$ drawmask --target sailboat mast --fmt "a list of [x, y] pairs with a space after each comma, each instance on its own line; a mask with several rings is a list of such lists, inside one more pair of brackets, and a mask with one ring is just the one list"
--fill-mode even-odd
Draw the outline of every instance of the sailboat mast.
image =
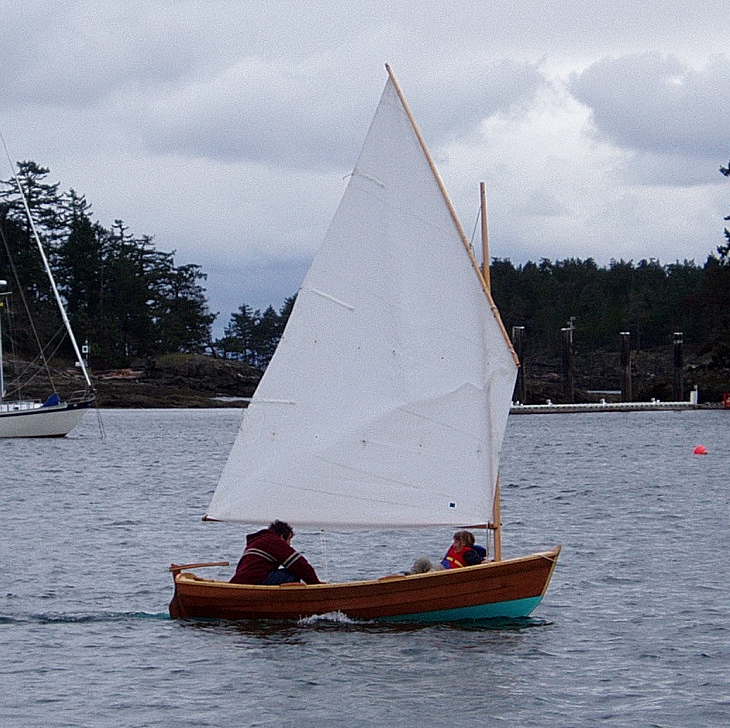
[[487, 288], [491, 291], [490, 257], [487, 209], [487, 200], [485, 182], [480, 182], [480, 206], [481, 228], [482, 250], [482, 274]]
[[79, 364], [88, 387], [93, 389], [93, 387], [82, 356], [65, 310], [63, 303], [58, 290], [43, 247], [32, 216], [30, 210], [27, 199], [15, 170], [15, 166], [11, 160], [4, 138], [1, 139], [9, 162], [13, 170], [13, 176], [17, 187], [36, 243], [55, 298], [63, 321], [70, 339], [77, 360]]
[[[490, 259], [486, 188], [485, 183], [480, 182], [480, 202], [481, 232], [483, 260], [481, 270], [482, 275], [486, 289], [491, 294]], [[491, 524], [494, 535], [494, 560], [499, 562], [502, 558], [501, 507], [501, 494], [500, 479], [498, 475], [494, 493], [492, 520]]]

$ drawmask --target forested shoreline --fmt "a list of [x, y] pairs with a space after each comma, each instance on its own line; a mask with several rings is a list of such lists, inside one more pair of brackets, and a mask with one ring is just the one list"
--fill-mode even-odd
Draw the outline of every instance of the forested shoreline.
[[[197, 263], [175, 264], [175, 253], [156, 250], [152, 235], [133, 233], [120, 218], [107, 228], [93, 217], [91, 204], [76, 190], [61, 191], [59, 183], [48, 183], [49, 170], [31, 161], [19, 162], [19, 177], [79, 342], [89, 342], [91, 368], [101, 370], [126, 367], [167, 354], [189, 353], [242, 362], [263, 371], [272, 355], [296, 298], [288, 298], [277, 312], [272, 305], [262, 312], [244, 303], [231, 315], [221, 338], [213, 338], [212, 326], [218, 314], [210, 312], [205, 287], [206, 274]], [[730, 233], [725, 229], [725, 240], [700, 263], [688, 259], [665, 264], [656, 259], [614, 260], [602, 268], [592, 259], [571, 258], [514, 264], [508, 259], [494, 259], [491, 264], [492, 292], [509, 333], [515, 325], [524, 327], [527, 355], [533, 359], [553, 360], [560, 355], [560, 329], [571, 325], [578, 354], [617, 352], [621, 330], [630, 332], [633, 350], [645, 351], [669, 345], [673, 332], [683, 331], [686, 346], [711, 367], [730, 368]], [[21, 357], [35, 351], [36, 337], [21, 305], [23, 297], [32, 311], [38, 338], [47, 347], [46, 356], [72, 359], [69, 344], [60, 337], [56, 309], [13, 178], [0, 182], [0, 278], [8, 281], [12, 294], [12, 327], [5, 329], [6, 349]], [[449, 307], [449, 295], [443, 292], [444, 307]], [[721, 174], [730, 176], [730, 169], [722, 167]], [[245, 299], [244, 281], [240, 296]]]

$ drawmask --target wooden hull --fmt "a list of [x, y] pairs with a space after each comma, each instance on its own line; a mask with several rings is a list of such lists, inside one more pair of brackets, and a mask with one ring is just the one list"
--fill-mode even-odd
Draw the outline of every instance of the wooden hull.
[[94, 400], [90, 399], [80, 402], [66, 403], [55, 406], [28, 408], [4, 411], [0, 411], [0, 438], [21, 437], [63, 437], [78, 425], [86, 410], [93, 404]]
[[211, 618], [235, 620], [258, 619], [294, 620], [309, 616], [338, 612], [357, 619], [414, 622], [443, 622], [470, 619], [526, 617], [540, 602], [547, 589], [560, 552], [559, 548], [525, 557], [458, 569], [405, 576], [395, 575], [371, 581], [346, 582], [337, 584], [264, 586], [240, 585], [205, 579], [189, 572], [175, 574], [175, 592], [170, 605], [170, 615], [174, 618]]

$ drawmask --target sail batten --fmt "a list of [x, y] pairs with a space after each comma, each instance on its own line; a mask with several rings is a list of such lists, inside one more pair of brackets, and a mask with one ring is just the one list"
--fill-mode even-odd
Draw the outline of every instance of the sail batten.
[[[353, 173], [321, 247], [305, 279], [281, 341], [253, 397], [207, 512], [212, 519], [259, 523], [282, 517], [301, 525], [334, 528], [406, 528], [430, 525], [460, 525], [483, 521], [491, 511], [499, 455], [517, 369], [500, 322], [484, 299], [483, 280], [475, 271], [452, 218], [452, 211], [392, 78], [389, 78]], [[297, 407], [273, 407], [262, 404], [272, 400], [297, 402]]]

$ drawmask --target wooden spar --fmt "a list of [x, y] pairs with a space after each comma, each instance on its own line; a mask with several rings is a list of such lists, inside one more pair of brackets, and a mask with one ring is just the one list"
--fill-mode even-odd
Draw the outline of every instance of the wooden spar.
[[183, 570], [206, 567], [219, 566], [229, 566], [231, 562], [225, 561], [221, 561], [217, 562], [206, 562], [192, 563], [180, 565], [176, 564], [171, 564], [168, 570], [174, 574]]
[[485, 182], [480, 182], [480, 208], [481, 226], [482, 248], [482, 273], [487, 289], [491, 292], [490, 258], [488, 224], [486, 191]]
[[[487, 216], [487, 192], [485, 183], [480, 181], [479, 186], [480, 209], [482, 221], [482, 277], [490, 295], [492, 287], [492, 278], [489, 272], [489, 263], [491, 259], [489, 253], [489, 222]], [[497, 475], [497, 482], [494, 487], [494, 499], [492, 503], [492, 521], [489, 525], [494, 534], [494, 561], [502, 561], [502, 490], [499, 484], [499, 475]], [[512, 350], [516, 359], [517, 354]]]
[[[488, 229], [487, 203], [485, 182], [480, 182], [480, 204], [483, 262], [481, 272], [487, 289], [491, 295], [490, 259]], [[497, 476], [493, 499], [493, 509], [491, 526], [494, 536], [494, 561], [501, 561], [502, 557], [501, 491], [499, 474]]]
[[488, 286], [483, 276], [468, 239], [465, 233], [441, 176], [435, 164], [418, 125], [412, 113], [407, 100], [389, 64], [385, 64], [386, 70], [400, 100], [443, 197], [457, 231], [481, 284], [484, 293], [487, 298], [490, 308], [500, 329], [504, 339], [516, 365], [520, 364], [496, 305], [493, 300]]
[[498, 476], [494, 494], [493, 509], [493, 521], [494, 543], [494, 561], [502, 561], [502, 535], [501, 530], [502, 526], [501, 521], [501, 491], [500, 478]]

